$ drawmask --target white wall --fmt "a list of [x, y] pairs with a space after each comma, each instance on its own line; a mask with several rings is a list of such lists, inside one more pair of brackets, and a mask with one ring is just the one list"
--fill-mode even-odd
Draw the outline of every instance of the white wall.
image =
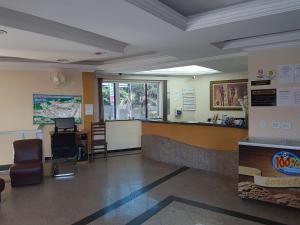
[[[199, 76], [194, 79], [190, 78], [168, 78], [168, 89], [170, 92], [170, 115], [168, 115], [168, 120], [187, 121], [197, 121], [206, 122], [208, 118], [212, 118], [215, 114], [219, 114], [219, 116], [226, 115], [234, 117], [244, 117], [244, 113], [241, 111], [210, 111], [210, 81], [221, 80], [244, 79], [248, 78], [247, 72], [242, 73], [222, 74]], [[182, 88], [194, 88], [196, 92], [196, 111], [184, 111], [180, 118], [175, 118], [175, 111], [176, 107], [182, 107]]]
[[[249, 137], [261, 137], [287, 139], [293, 139], [300, 140], [300, 107], [249, 107]], [[283, 64], [300, 64], [300, 47], [294, 47], [290, 48], [285, 48], [252, 52], [249, 53], [248, 61], [249, 79], [252, 80], [256, 80], [256, 77], [258, 69], [263, 69], [264, 71], [273, 70], [277, 70], [277, 66]], [[300, 87], [300, 84], [292, 84], [280, 85], [274, 80], [271, 85], [267, 86], [260, 86], [251, 87], [251, 89], [259, 89], [285, 87]], [[271, 122], [291, 122], [292, 126], [290, 130], [278, 129], [272, 129]], [[266, 122], [266, 128], [261, 128], [260, 124], [263, 120]]]
[[[67, 81], [65, 85], [61, 87], [58, 87], [52, 84], [50, 78], [53, 72], [49, 71], [32, 71], [10, 70], [0, 70], [0, 131], [4, 131], [27, 130], [36, 129], [38, 125], [33, 125], [32, 121], [33, 109], [33, 101], [32, 94], [36, 93], [49, 94], [82, 95], [82, 77], [81, 72], [69, 71], [65, 71], [63, 72], [66, 77]], [[10, 164], [13, 160], [12, 140], [20, 138], [16, 136], [8, 136], [2, 135], [0, 143], [0, 164]], [[46, 126], [43, 128], [44, 144], [44, 156], [50, 156], [51, 154], [49, 130], [53, 130], [53, 126]]]

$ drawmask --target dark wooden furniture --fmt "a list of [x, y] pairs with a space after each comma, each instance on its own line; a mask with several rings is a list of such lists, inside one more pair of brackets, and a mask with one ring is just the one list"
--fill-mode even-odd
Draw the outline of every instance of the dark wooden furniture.
[[5, 186], [5, 181], [4, 180], [0, 178], [0, 203], [1, 201], [1, 192], [4, 190]]
[[[76, 163], [77, 159], [78, 150], [76, 140], [76, 133], [74, 132], [55, 132], [51, 137], [51, 147], [52, 151], [53, 167], [53, 176], [63, 176], [74, 175], [75, 173], [75, 166], [74, 164]], [[62, 161], [65, 163], [71, 159], [73, 163], [72, 163], [69, 169], [66, 171], [61, 167], [65, 167], [59, 162]]]
[[[83, 130], [84, 131], [77, 131], [75, 132], [76, 142], [77, 146], [78, 146], [83, 148], [86, 155], [88, 155], [88, 132], [87, 132]], [[56, 132], [52, 131], [50, 133], [51, 139], [52, 141], [54, 133]]]
[[53, 159], [66, 158], [75, 157], [77, 152], [76, 136], [75, 132], [56, 132], [58, 133], [54, 133], [51, 137], [51, 141], [52, 157]]
[[92, 160], [95, 153], [100, 153], [104, 152], [104, 156], [107, 160], [107, 151], [106, 132], [106, 126], [105, 122], [92, 122], [91, 125], [91, 154]]
[[10, 167], [10, 171], [11, 183], [12, 187], [41, 183], [43, 178], [43, 163], [42, 140], [38, 139], [27, 139], [23, 140], [18, 140], [13, 142], [14, 152], [14, 164]]

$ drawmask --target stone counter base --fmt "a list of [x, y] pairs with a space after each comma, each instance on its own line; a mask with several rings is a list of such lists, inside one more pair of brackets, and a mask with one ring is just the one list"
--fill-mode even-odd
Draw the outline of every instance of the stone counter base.
[[234, 177], [238, 178], [238, 151], [235, 150], [231, 151], [225, 151], [205, 149], [185, 144], [164, 137], [156, 136], [146, 135], [142, 137], [142, 152], [143, 156], [162, 162], [172, 164], [194, 168], [217, 173], [228, 176]]

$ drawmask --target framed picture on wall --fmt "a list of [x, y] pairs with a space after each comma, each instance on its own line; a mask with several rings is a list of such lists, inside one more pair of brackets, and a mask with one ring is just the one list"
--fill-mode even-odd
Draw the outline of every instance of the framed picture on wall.
[[231, 80], [211, 81], [210, 84], [210, 109], [211, 111], [218, 110], [242, 110], [242, 108], [239, 102], [239, 99], [243, 99], [245, 98], [243, 97], [248, 95], [247, 87], [248, 81], [247, 79], [239, 79], [235, 80]]

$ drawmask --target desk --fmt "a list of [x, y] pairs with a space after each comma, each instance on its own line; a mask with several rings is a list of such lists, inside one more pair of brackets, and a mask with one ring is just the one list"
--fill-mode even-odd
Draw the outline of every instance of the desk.
[[[74, 132], [76, 133], [76, 143], [78, 146], [82, 146], [83, 147], [85, 152], [87, 156], [89, 155], [88, 152], [88, 132], [87, 132], [83, 130], [84, 131], [78, 131]], [[52, 137], [55, 132], [53, 131], [50, 132], [51, 139], [52, 141]]]

